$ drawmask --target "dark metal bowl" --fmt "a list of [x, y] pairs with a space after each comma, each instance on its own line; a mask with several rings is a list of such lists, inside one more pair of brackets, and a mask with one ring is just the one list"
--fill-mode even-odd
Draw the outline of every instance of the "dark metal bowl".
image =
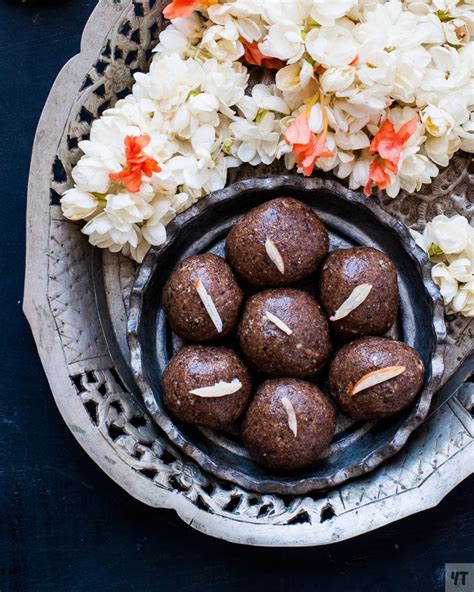
[[[300, 494], [317, 489], [332, 487], [348, 479], [370, 471], [401, 449], [409, 436], [427, 415], [432, 396], [442, 376], [443, 366], [442, 352], [445, 336], [444, 313], [438, 290], [431, 280], [427, 259], [411, 238], [407, 228], [379, 207], [374, 201], [354, 192], [331, 180], [288, 175], [242, 181], [214, 193], [175, 219], [168, 227], [169, 238], [165, 244], [150, 251], [140, 269], [131, 294], [131, 306], [128, 327], [132, 369], [147, 408], [156, 422], [177, 446], [209, 472], [249, 489], [265, 493]], [[210, 251], [222, 255], [226, 234], [237, 218], [253, 207], [267, 200], [284, 195], [291, 195], [310, 205], [325, 223], [330, 235], [331, 249], [358, 245], [373, 246], [387, 253], [396, 265], [399, 279], [400, 303], [398, 320], [389, 335], [407, 343], [420, 353], [426, 368], [424, 388], [410, 408], [393, 417], [379, 422], [352, 423], [340, 413], [336, 437], [325, 455], [304, 471], [288, 475], [272, 474], [253, 462], [240, 442], [237, 428], [225, 434], [186, 425], [169, 416], [161, 399], [161, 375], [169, 360], [180, 344], [167, 325], [161, 302], [162, 288], [176, 263], [187, 256]]]

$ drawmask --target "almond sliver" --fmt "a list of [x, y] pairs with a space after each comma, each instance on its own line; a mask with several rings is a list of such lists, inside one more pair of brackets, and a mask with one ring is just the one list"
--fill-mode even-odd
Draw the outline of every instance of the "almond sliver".
[[271, 239], [267, 238], [265, 242], [265, 247], [267, 255], [274, 264], [280, 273], [284, 275], [285, 269], [284, 261], [281, 254], [275, 244]]
[[361, 284], [354, 289], [346, 300], [342, 304], [337, 310], [330, 318], [331, 321], [336, 321], [341, 319], [345, 317], [349, 314], [364, 302], [368, 296], [372, 288], [372, 284]]
[[241, 389], [242, 385], [239, 379], [234, 379], [230, 382], [220, 381], [211, 386], [203, 387], [199, 388], [189, 391], [189, 393], [200, 397], [207, 398], [211, 398], [220, 397], [232, 394], [236, 392]]
[[385, 368], [379, 369], [368, 373], [358, 380], [349, 391], [349, 395], [354, 395], [366, 389], [391, 379], [405, 372], [406, 368], [405, 366], [390, 366]]
[[281, 402], [287, 414], [288, 420], [288, 426], [296, 439], [297, 436], [297, 420], [295, 411], [293, 405], [287, 397], [282, 397]]
[[202, 279], [197, 279], [194, 284], [197, 292], [206, 310], [218, 333], [221, 333], [223, 328], [223, 324], [220, 316], [212, 299], [208, 293], [201, 280]]
[[293, 333], [291, 329], [280, 319], [278, 317], [267, 311], [265, 313], [265, 318], [271, 322], [282, 331], [288, 335], [290, 335]]

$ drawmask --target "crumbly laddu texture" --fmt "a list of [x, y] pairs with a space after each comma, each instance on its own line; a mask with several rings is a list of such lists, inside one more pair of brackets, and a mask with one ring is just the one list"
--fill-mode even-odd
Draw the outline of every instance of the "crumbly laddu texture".
[[[255, 208], [239, 219], [229, 232], [226, 243], [226, 257], [238, 277], [248, 284], [256, 288], [267, 288], [288, 285], [314, 272], [328, 252], [329, 240], [326, 228], [311, 208], [299, 201], [290, 197], [284, 197], [269, 201]], [[265, 245], [267, 239], [271, 240], [279, 251], [284, 263], [284, 273], [280, 272], [275, 264], [268, 256]]]
[[[165, 405], [172, 415], [185, 422], [217, 429], [230, 425], [238, 419], [244, 411], [250, 398], [252, 389], [252, 383], [250, 374], [243, 362], [233, 350], [223, 347], [196, 345], [187, 345], [182, 348], [172, 359], [164, 371], [162, 379], [163, 393], [163, 398]], [[221, 381], [231, 382], [237, 378], [243, 385], [237, 392], [220, 397], [212, 398], [203, 398], [189, 392], [196, 389], [211, 386]]]
[[[331, 404], [321, 391], [313, 384], [301, 380], [291, 379], [271, 379], [264, 382], [257, 391], [246, 413], [242, 426], [242, 438], [252, 458], [258, 463], [272, 470], [279, 471], [288, 471], [300, 469], [313, 463], [331, 442], [335, 432], [336, 414]], [[282, 400], [286, 396], [295, 411], [297, 426], [297, 436], [295, 437], [288, 423], [288, 415]]]
[[[331, 363], [329, 373], [329, 384], [331, 393], [344, 414], [355, 419], [371, 419], [385, 417], [397, 413], [411, 404], [423, 386], [425, 370], [424, 365], [417, 351], [404, 343], [380, 337], [364, 337], [346, 345], [336, 353]], [[405, 366], [405, 372], [389, 380], [363, 390], [355, 394], [350, 394], [353, 385], [365, 375], [369, 373], [390, 366]]]
[[[290, 288], [282, 288], [261, 292], [251, 297], [246, 303], [238, 331], [239, 342], [246, 358], [260, 371], [269, 375], [302, 378], [316, 375], [324, 365], [331, 351], [331, 343], [327, 320], [316, 300], [309, 294], [303, 291]], [[292, 332], [290, 336], [267, 318], [267, 312], [277, 316]]]
[[[209, 341], [218, 339], [227, 335], [235, 328], [243, 298], [243, 293], [236, 280], [230, 268], [223, 259], [213, 254], [208, 253], [187, 258], [180, 262], [173, 271], [163, 290], [163, 305], [169, 322], [174, 332], [181, 337], [190, 341]], [[201, 281], [215, 305], [223, 324], [222, 332], [219, 333], [208, 313], [196, 289], [196, 280]]]
[[321, 268], [318, 290], [320, 301], [330, 319], [356, 287], [362, 284], [369, 284], [373, 287], [364, 302], [343, 318], [336, 321], [330, 321], [330, 327], [340, 338], [351, 339], [366, 335], [380, 335], [385, 333], [391, 328], [395, 321], [399, 302], [399, 297], [396, 268], [388, 256], [379, 250], [369, 247], [358, 247], [347, 249], [341, 249], [331, 252], [325, 260]]

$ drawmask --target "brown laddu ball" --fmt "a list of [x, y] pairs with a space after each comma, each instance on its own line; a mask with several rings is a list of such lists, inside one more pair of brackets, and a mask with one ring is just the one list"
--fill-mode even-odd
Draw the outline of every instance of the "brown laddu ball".
[[274, 376], [286, 376], [299, 378], [313, 376], [319, 372], [325, 363], [331, 351], [331, 344], [327, 320], [316, 300], [309, 294], [303, 291], [290, 288], [281, 288], [262, 292], [251, 297], [246, 303], [238, 331], [238, 336], [242, 350], [247, 359], [261, 372]]
[[242, 426], [242, 438], [252, 458], [258, 463], [273, 470], [288, 471], [302, 468], [314, 462], [330, 443], [335, 433], [336, 414], [330, 402], [316, 386], [304, 381], [293, 379], [271, 379], [263, 383], [257, 391], [246, 413]]
[[223, 347], [196, 345], [186, 345], [172, 359], [164, 371], [162, 379], [164, 404], [172, 415], [185, 422], [213, 428], [220, 428], [230, 425], [242, 415], [250, 398], [252, 386], [250, 374], [243, 362], [233, 350]]
[[[388, 331], [395, 322], [398, 307], [399, 297], [396, 268], [388, 256], [380, 251], [370, 247], [355, 247], [357, 248], [341, 249], [331, 252], [322, 265], [319, 280], [319, 299], [327, 314], [330, 319], [330, 328], [339, 336], [345, 339], [351, 339], [365, 335], [379, 335]], [[356, 288], [365, 285], [371, 287], [365, 300], [348, 314], [338, 320], [331, 319]]]
[[[175, 267], [163, 290], [163, 304], [169, 323], [176, 334], [185, 339], [198, 342], [214, 340], [228, 335], [235, 328], [243, 298], [243, 293], [227, 263], [221, 258], [213, 254], [207, 253], [186, 258]], [[201, 283], [213, 303], [218, 314], [217, 326], [210, 313], [206, 308], [198, 291], [199, 282]], [[222, 324], [219, 328], [219, 318]]]
[[267, 202], [253, 209], [237, 221], [229, 233], [226, 242], [226, 257], [237, 276], [250, 285], [257, 288], [267, 288], [287, 285], [301, 279], [315, 271], [317, 267], [328, 252], [329, 242], [328, 234], [323, 224], [311, 208], [299, 201], [290, 197], [282, 197]]
[[[344, 414], [355, 419], [373, 419], [393, 415], [410, 405], [423, 386], [424, 380], [424, 365], [417, 351], [404, 343], [380, 337], [363, 337], [346, 345], [336, 353], [330, 365], [329, 384], [331, 392]], [[394, 373], [392, 378], [360, 390], [364, 386], [370, 385], [372, 381], [386, 378]]]

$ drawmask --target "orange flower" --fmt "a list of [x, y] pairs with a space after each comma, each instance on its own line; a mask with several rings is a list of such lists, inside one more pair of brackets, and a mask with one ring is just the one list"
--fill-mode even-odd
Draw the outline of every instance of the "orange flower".
[[218, 0], [174, 0], [168, 5], [167, 5], [163, 11], [163, 15], [168, 19], [174, 19], [187, 16], [197, 9], [199, 4], [208, 5], [217, 4]]
[[140, 136], [126, 136], [124, 140], [126, 159], [126, 163], [121, 172], [117, 173], [111, 173], [109, 176], [112, 181], [116, 181], [122, 183], [129, 192], [138, 192], [141, 186], [142, 174], [151, 177], [153, 172], [158, 172], [161, 170], [156, 160], [143, 153], [143, 149], [150, 143], [150, 135], [142, 135]]
[[388, 168], [383, 161], [374, 160], [371, 164], [369, 170], [369, 179], [364, 187], [364, 194], [368, 197], [370, 197], [372, 192], [372, 183], [375, 183], [379, 189], [386, 189], [392, 184], [391, 178], [389, 174], [386, 169]]
[[398, 167], [403, 147], [408, 140], [416, 131], [418, 124], [418, 118], [415, 116], [406, 123], [396, 132], [392, 122], [387, 119], [383, 122], [377, 133], [372, 140], [369, 150], [371, 154], [379, 155], [380, 157], [373, 161], [370, 166], [369, 173], [369, 179], [364, 188], [364, 194], [369, 197], [372, 191], [372, 183], [375, 183], [379, 189], [387, 189], [391, 184], [391, 179], [388, 170], [397, 175], [398, 171]]
[[317, 160], [322, 157], [331, 157], [335, 155], [325, 145], [326, 128], [318, 137], [310, 130], [308, 119], [308, 113], [306, 112], [296, 118], [286, 132], [285, 137], [288, 144], [292, 144], [292, 149], [296, 156], [296, 163], [298, 167], [303, 169], [305, 176], [310, 176], [314, 169]]
[[387, 166], [396, 173], [402, 150], [404, 145], [416, 130], [419, 121], [415, 115], [411, 120], [406, 123], [396, 132], [392, 122], [387, 119], [383, 122], [377, 133], [372, 140], [370, 147], [371, 154], [378, 154], [387, 162]]
[[281, 60], [264, 55], [259, 49], [257, 40], [251, 43], [240, 37], [240, 40], [244, 47], [244, 61], [250, 65], [262, 66], [268, 69], [280, 69], [286, 64]]
[[293, 144], [300, 145], [309, 143], [311, 139], [312, 133], [309, 127], [308, 118], [307, 114], [304, 113], [295, 118], [291, 125], [286, 132], [285, 137], [288, 144]]

